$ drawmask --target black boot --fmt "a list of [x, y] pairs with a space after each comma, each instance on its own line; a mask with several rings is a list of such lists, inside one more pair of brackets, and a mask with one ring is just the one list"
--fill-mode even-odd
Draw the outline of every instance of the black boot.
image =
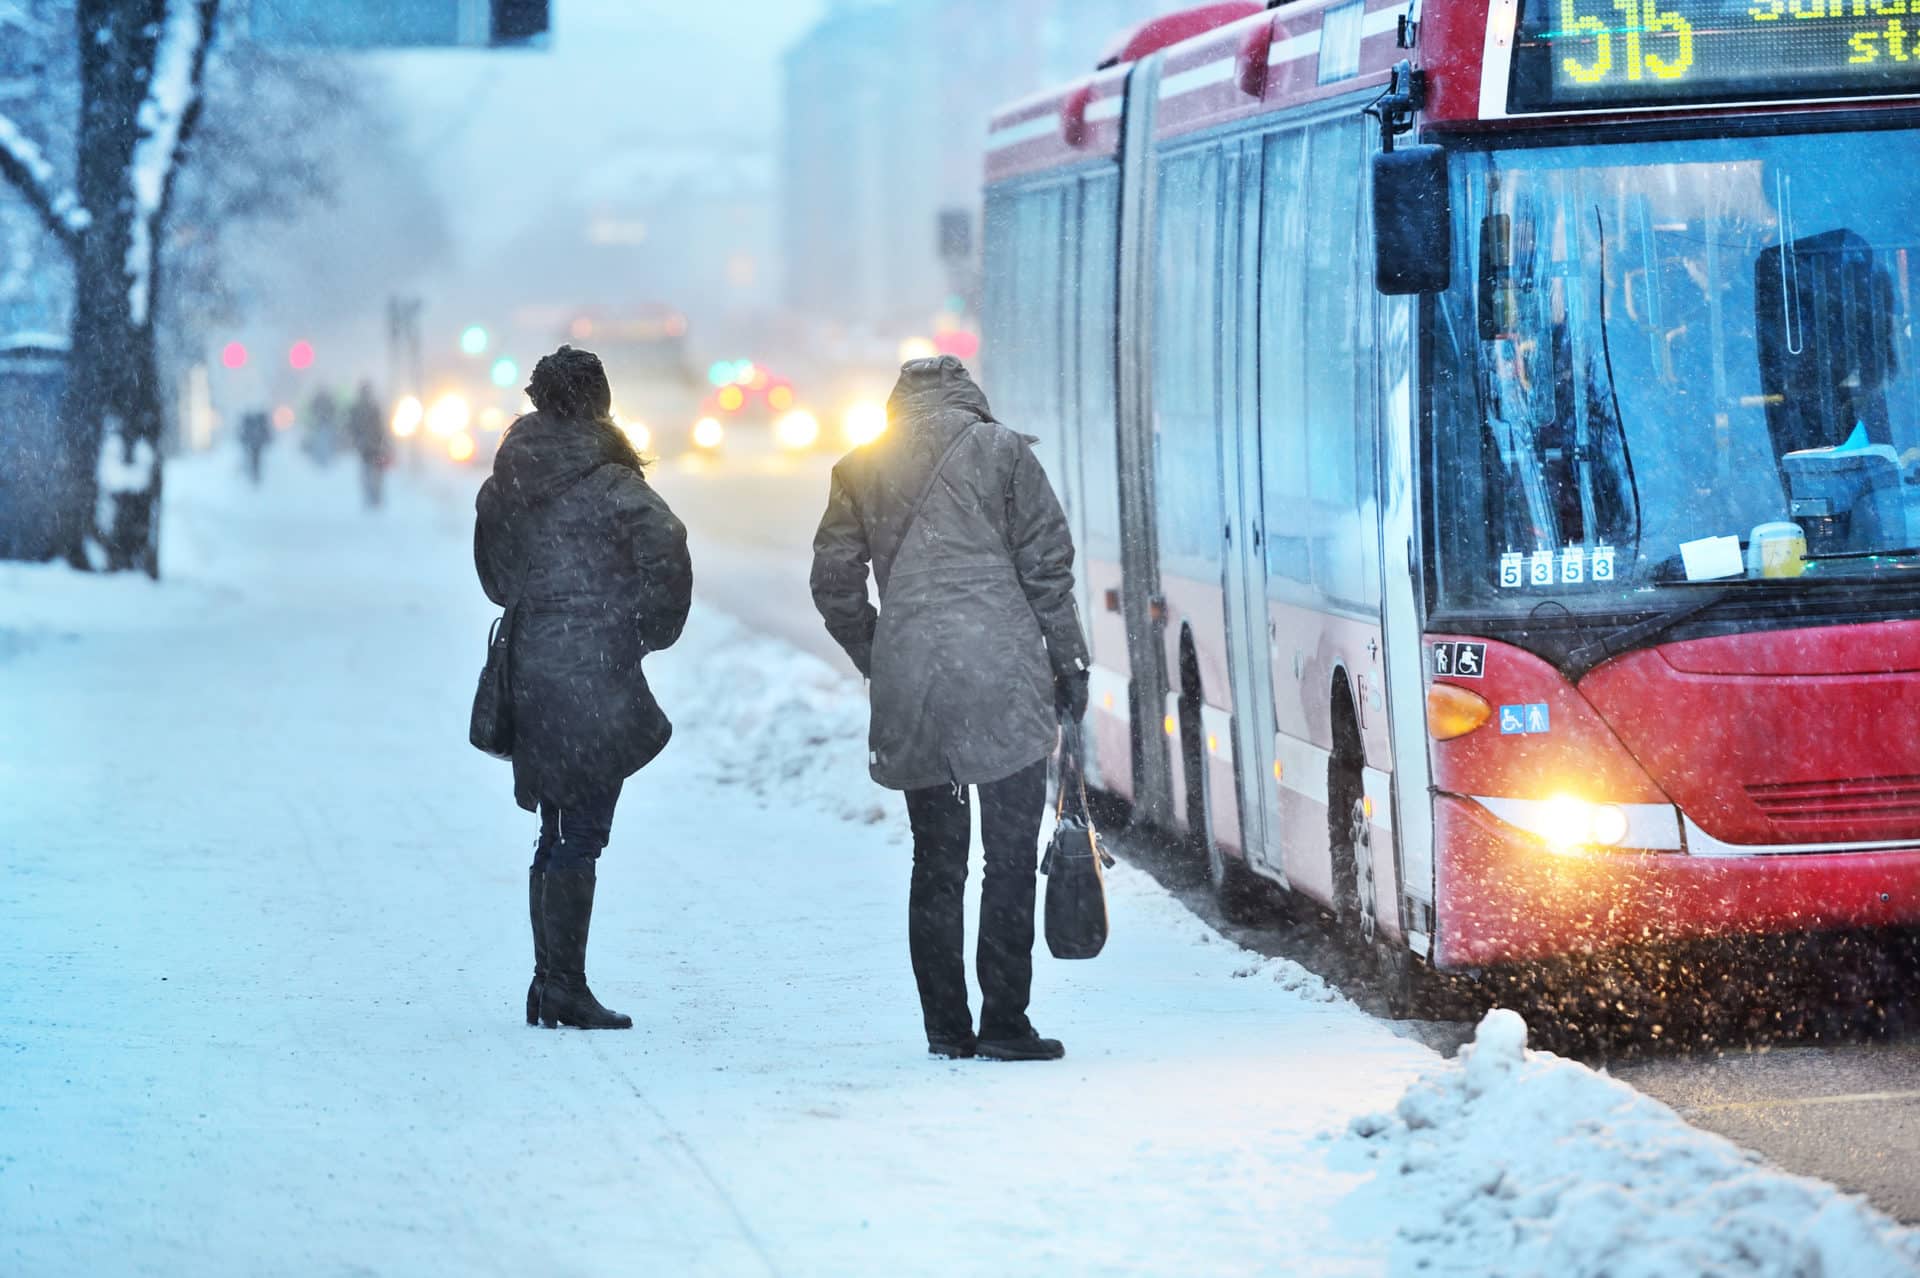
[[952, 1059], [970, 1059], [976, 1055], [977, 1043], [973, 1034], [969, 1033], [960, 1036], [948, 1037], [929, 1037], [928, 1050], [930, 1055]]
[[1024, 1036], [996, 1039], [980, 1038], [976, 1045], [976, 1055], [982, 1058], [1006, 1061], [1058, 1060], [1064, 1056], [1064, 1047], [1059, 1040], [1040, 1037], [1031, 1027]]
[[631, 1029], [632, 1018], [603, 1007], [588, 988], [585, 975], [585, 959], [596, 883], [595, 866], [591, 860], [575, 864], [551, 864], [544, 876], [543, 909], [548, 957], [548, 968], [540, 1002], [540, 1019], [548, 1029], [562, 1024], [585, 1029]]
[[548, 970], [548, 958], [542, 900], [544, 877], [542, 871], [529, 869], [529, 903], [534, 952], [534, 968], [532, 980], [527, 993], [526, 1022], [530, 1027], [539, 1024], [541, 997]]

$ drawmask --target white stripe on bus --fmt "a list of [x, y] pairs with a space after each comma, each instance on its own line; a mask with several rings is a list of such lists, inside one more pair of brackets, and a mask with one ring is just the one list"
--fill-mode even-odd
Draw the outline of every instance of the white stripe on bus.
[[1060, 126], [1059, 115], [1047, 114], [1003, 128], [989, 135], [989, 150], [997, 150], [1045, 137], [1056, 132]]

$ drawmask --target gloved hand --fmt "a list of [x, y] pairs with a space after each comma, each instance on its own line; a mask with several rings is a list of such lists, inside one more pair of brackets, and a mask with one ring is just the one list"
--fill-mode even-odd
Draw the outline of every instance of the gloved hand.
[[1057, 674], [1055, 678], [1056, 704], [1057, 713], [1063, 721], [1078, 722], [1084, 718], [1088, 710], [1090, 694], [1090, 670], [1081, 670], [1064, 674]]

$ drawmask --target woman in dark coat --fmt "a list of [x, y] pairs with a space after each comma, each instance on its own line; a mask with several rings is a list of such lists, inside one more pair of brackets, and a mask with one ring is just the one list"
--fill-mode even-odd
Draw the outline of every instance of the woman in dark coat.
[[536, 967], [527, 1000], [527, 1023], [628, 1029], [632, 1019], [603, 1007], [586, 986], [584, 963], [594, 895], [596, 860], [605, 846], [623, 783], [665, 748], [672, 727], [653, 697], [641, 669], [643, 656], [677, 641], [689, 611], [692, 577], [684, 527], [644, 478], [641, 460], [611, 416], [611, 388], [597, 356], [565, 346], [536, 365], [527, 390], [536, 410], [509, 427], [478, 497], [474, 556], [487, 597], [509, 610], [515, 794], [520, 806], [540, 814], [541, 832], [528, 882]]

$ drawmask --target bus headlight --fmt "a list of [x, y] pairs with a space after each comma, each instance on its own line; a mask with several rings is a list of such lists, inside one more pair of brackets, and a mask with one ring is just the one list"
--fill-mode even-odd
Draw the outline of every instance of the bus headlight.
[[1542, 799], [1474, 796], [1475, 800], [1500, 820], [1542, 840], [1550, 850], [1561, 853], [1628, 846], [1649, 851], [1680, 851], [1682, 844], [1678, 812], [1669, 804], [1623, 804], [1588, 800], [1568, 793]]
[[1540, 809], [1537, 832], [1552, 846], [1562, 848], [1589, 846], [1618, 846], [1627, 836], [1628, 822], [1624, 811], [1616, 805], [1593, 802], [1569, 795], [1562, 795], [1546, 800]]

